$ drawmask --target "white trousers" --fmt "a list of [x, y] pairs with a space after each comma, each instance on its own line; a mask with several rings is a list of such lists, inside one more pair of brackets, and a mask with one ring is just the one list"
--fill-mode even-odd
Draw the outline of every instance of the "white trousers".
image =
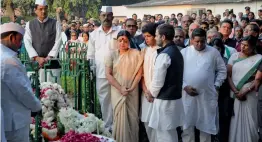
[[5, 134], [7, 142], [29, 142], [29, 133], [30, 129], [29, 125], [27, 126], [26, 126], [20, 129], [13, 131], [5, 131]]
[[155, 141], [160, 142], [178, 142], [178, 138], [177, 131], [176, 129], [168, 130], [158, 130], [154, 129], [156, 132], [156, 138], [157, 140]]
[[[44, 69], [40, 69], [39, 72], [39, 79], [40, 83], [45, 82], [49, 82], [61, 84], [60, 73], [61, 73], [61, 69], [46, 69], [46, 72]], [[45, 71], [47, 74], [47, 80], [45, 80]]]
[[148, 126], [149, 123], [148, 122], [144, 122], [144, 124], [148, 138], [149, 142], [157, 142], [156, 136], [156, 132], [155, 129], [152, 128]]
[[[190, 128], [183, 130], [182, 136], [183, 142], [195, 142], [195, 131], [194, 127], [190, 127]], [[210, 134], [200, 131], [200, 142], [211, 142], [211, 134]]]
[[101, 107], [102, 116], [103, 120], [105, 123], [105, 127], [111, 129], [112, 129], [113, 119], [113, 112], [111, 100], [111, 86], [106, 78], [96, 78], [96, 88], [99, 100]]

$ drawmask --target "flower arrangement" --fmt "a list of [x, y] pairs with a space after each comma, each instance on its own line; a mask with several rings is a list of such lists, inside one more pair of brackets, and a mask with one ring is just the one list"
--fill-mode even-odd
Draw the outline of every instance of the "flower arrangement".
[[[42, 119], [41, 123], [42, 129], [42, 134], [43, 138], [49, 141], [69, 142], [72, 137], [74, 142], [77, 137], [82, 142], [86, 142], [81, 140], [87, 140], [87, 141], [91, 140], [95, 142], [97, 141], [102, 142], [109, 142], [107, 137], [111, 137], [111, 133], [106, 129], [105, 130], [105, 125], [103, 121], [95, 116], [94, 114], [90, 113], [86, 113], [83, 115], [78, 112], [71, 107], [70, 106], [68, 98], [61, 86], [55, 83], [55, 84], [49, 82], [45, 82], [40, 84], [41, 93], [40, 97], [42, 106]], [[35, 121], [33, 117], [31, 125], [30, 123], [31, 135], [35, 135]], [[92, 134], [98, 134], [95, 138]], [[65, 135], [62, 137], [63, 133]]]
[[73, 142], [71, 141], [79, 142], [77, 141], [82, 142], [113, 142], [115, 141], [109, 138], [103, 137], [98, 135], [94, 135], [90, 133], [79, 133], [75, 131], [71, 130], [65, 134], [60, 140], [60, 142]]
[[98, 137], [91, 135], [93, 134], [87, 133], [81, 133], [81, 134], [71, 130], [72, 131], [70, 131], [63, 136], [60, 141], [61, 142], [74, 142], [72, 141], [81, 142], [100, 142], [100, 139]]
[[[57, 122], [56, 117], [59, 110], [60, 109], [64, 107], [68, 107], [69, 105], [67, 96], [61, 86], [55, 83], [55, 84], [48, 82], [43, 82], [45, 83], [41, 83], [40, 87], [41, 91], [40, 90], [41, 95], [40, 96], [42, 107], [42, 120], [41, 124], [42, 128], [42, 134], [44, 138], [50, 141], [59, 139], [58, 133]], [[35, 126], [34, 119], [30, 127], [32, 129], [31, 133], [34, 137], [34, 132]]]
[[79, 133], [94, 133], [103, 135], [107, 137], [111, 137], [111, 133], [104, 127], [105, 125], [103, 121], [95, 116], [94, 114], [90, 113], [86, 113], [86, 115], [82, 115], [72, 108], [62, 108], [58, 114], [58, 116], [60, 121], [63, 125], [66, 133], [70, 131], [71, 130], [73, 130]]

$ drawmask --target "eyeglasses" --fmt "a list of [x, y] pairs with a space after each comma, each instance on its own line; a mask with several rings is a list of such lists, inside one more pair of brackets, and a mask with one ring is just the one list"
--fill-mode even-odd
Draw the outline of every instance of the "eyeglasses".
[[176, 38], [183, 38], [183, 36], [173, 36]]
[[126, 27], [131, 28], [131, 27], [136, 28], [136, 25], [126, 25]]

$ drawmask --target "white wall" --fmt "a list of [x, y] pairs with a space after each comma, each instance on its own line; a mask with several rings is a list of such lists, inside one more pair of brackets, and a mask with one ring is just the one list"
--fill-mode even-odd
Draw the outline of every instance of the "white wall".
[[256, 17], [257, 17], [257, 12], [260, 7], [261, 5], [262, 7], [262, 2], [261, 0], [257, 0], [257, 1], [245, 3], [232, 3], [218, 4], [198, 5], [184, 5], [170, 6], [166, 6], [146, 7], [138, 7], [132, 8], [134, 7], [117, 6], [113, 7], [113, 11], [115, 16], [127, 16], [129, 19], [135, 12], [138, 16], [138, 18], [143, 18], [143, 15], [146, 14], [154, 15], [157, 14], [163, 14], [163, 16], [169, 16], [173, 13], [178, 14], [176, 13], [181, 13], [186, 14], [186, 12], [192, 8], [203, 8], [210, 9], [212, 10], [214, 15], [216, 14], [220, 14], [222, 15], [226, 8], [227, 9], [233, 9], [235, 14], [237, 15], [238, 12], [243, 12], [244, 14], [245, 10], [244, 7], [247, 6], [251, 7], [251, 11], [254, 12]]

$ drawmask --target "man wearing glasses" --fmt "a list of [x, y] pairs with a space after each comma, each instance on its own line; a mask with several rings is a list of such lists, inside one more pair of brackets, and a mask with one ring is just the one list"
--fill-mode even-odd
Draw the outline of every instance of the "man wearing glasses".
[[126, 30], [130, 33], [132, 37], [131, 39], [132, 43], [134, 46], [131, 46], [138, 50], [141, 50], [139, 46], [140, 42], [139, 44], [140, 39], [141, 41], [140, 37], [141, 39], [140, 35], [136, 36], [135, 36], [138, 29], [137, 22], [138, 21], [133, 20], [135, 19], [130, 18], [128, 19], [127, 19], [125, 23], [126, 23]]
[[103, 121], [105, 122], [105, 127], [109, 129], [110, 130], [112, 129], [113, 117], [113, 112], [111, 102], [111, 94], [110, 85], [105, 75], [105, 69], [104, 58], [107, 53], [116, 48], [115, 44], [112, 44], [113, 39], [116, 39], [119, 29], [115, 26], [113, 26], [112, 22], [114, 18], [113, 16], [112, 7], [110, 6], [102, 6], [100, 16], [101, 26], [90, 34], [90, 39], [88, 43], [87, 58], [88, 60], [93, 61], [93, 59], [95, 64], [96, 70], [96, 88], [100, 103]]

